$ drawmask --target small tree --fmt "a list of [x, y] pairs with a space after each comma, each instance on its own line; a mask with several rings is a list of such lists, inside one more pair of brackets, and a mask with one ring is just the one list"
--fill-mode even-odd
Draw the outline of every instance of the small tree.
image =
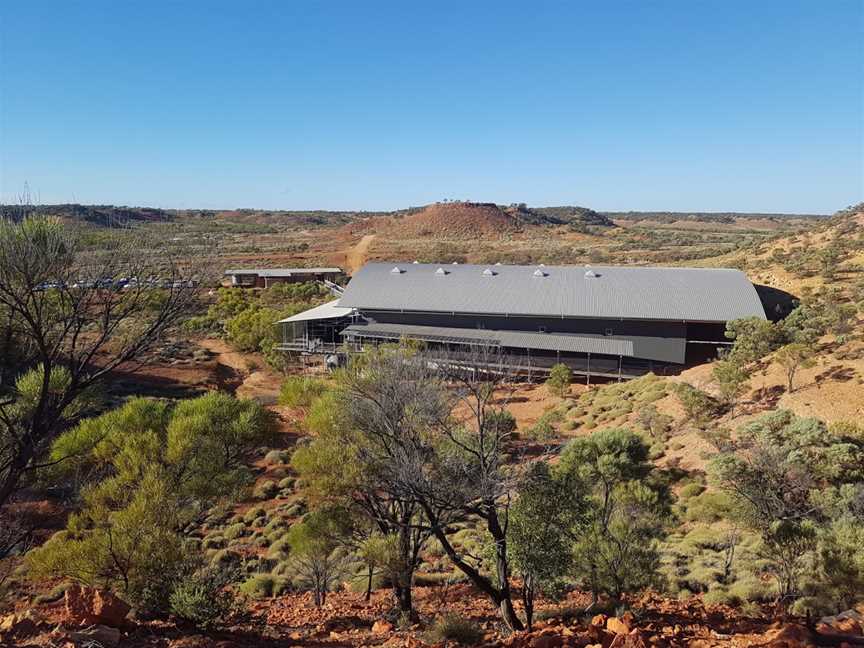
[[247, 453], [271, 439], [273, 427], [270, 414], [254, 401], [243, 401], [224, 394], [213, 393], [181, 403], [173, 409], [164, 401], [138, 398], [95, 419], [87, 419], [55, 440], [49, 457], [58, 459], [53, 470], [62, 478], [74, 477], [83, 483], [81, 511], [70, 516], [66, 529], [27, 555], [34, 576], [66, 577], [90, 585], [117, 589], [130, 601], [147, 610], [164, 611], [173, 586], [182, 578], [189, 557], [184, 548], [184, 531], [213, 500], [230, 493], [249, 481], [249, 472], [244, 466]]
[[725, 335], [734, 342], [731, 352], [740, 363], [747, 364], [754, 362], [762, 358], [772, 351], [780, 342], [780, 331], [772, 322], [756, 317], [749, 317], [731, 321], [727, 323]]
[[799, 370], [809, 368], [815, 366], [815, 361], [813, 358], [815, 352], [811, 346], [800, 343], [791, 343], [777, 350], [775, 358], [784, 369], [786, 373], [787, 383], [787, 391], [791, 393], [794, 389], [794, 378]]
[[720, 397], [727, 406], [733, 408], [736, 401], [747, 389], [750, 373], [733, 353], [728, 358], [716, 361], [712, 368], [712, 376], [719, 389]]
[[566, 364], [560, 363], [552, 367], [548, 378], [546, 384], [551, 393], [562, 398], [568, 395], [573, 379], [573, 375], [571, 370]]
[[[4, 348], [14, 348], [13, 363], [7, 366], [5, 352], [0, 362], [0, 413], [0, 507], [17, 491], [22, 480], [43, 466], [42, 457], [53, 440], [84, 413], [71, 405], [123, 364], [133, 363], [188, 312], [195, 296], [198, 274], [188, 258], [181, 260], [167, 242], [151, 240], [125, 230], [102, 237], [99, 250], [90, 248], [79, 233], [56, 219], [32, 217], [17, 223], [0, 219], [0, 338]], [[39, 372], [28, 396], [32, 405], [21, 408], [22, 393], [13, 388], [21, 376], [34, 370]]]
[[[857, 498], [856, 492], [864, 471], [864, 440], [837, 436], [829, 432], [820, 420], [795, 417], [791, 412], [780, 410], [763, 416], [740, 429], [736, 437], [711, 463], [712, 477], [733, 498], [735, 515], [743, 526], [759, 533], [763, 544], [763, 556], [772, 566], [778, 585], [779, 598], [785, 605], [802, 594], [801, 580], [806, 571], [811, 570], [816, 561], [815, 551], [826, 530], [826, 522], [832, 518], [847, 520]], [[825, 544], [827, 557], [837, 550], [841, 556], [844, 542]], [[843, 567], [836, 563], [841, 579]], [[838, 502], [837, 494], [848, 494]]]
[[624, 429], [610, 429], [596, 432], [587, 437], [575, 439], [565, 447], [555, 471], [559, 477], [582, 486], [589, 495], [585, 520], [578, 528], [573, 557], [573, 574], [591, 590], [594, 602], [600, 593], [607, 593], [618, 599], [623, 594], [641, 589], [654, 581], [659, 563], [658, 541], [663, 535], [669, 508], [665, 492], [650, 480], [653, 468], [648, 461], [648, 448], [638, 435]]
[[291, 548], [291, 560], [300, 578], [313, 592], [315, 605], [319, 607], [325, 603], [327, 594], [338, 581], [344, 570], [346, 561], [339, 552], [337, 539], [342, 532], [337, 526], [339, 522], [324, 511], [315, 511], [305, 517], [302, 522], [291, 527], [287, 536], [288, 543]]
[[586, 503], [579, 484], [570, 483], [568, 479], [554, 478], [545, 462], [534, 462], [520, 484], [516, 500], [510, 512], [510, 525], [508, 531], [509, 546], [515, 571], [522, 576], [522, 596], [527, 628], [532, 629], [535, 597], [540, 592], [552, 597], [557, 595], [561, 589], [564, 577], [570, 570], [572, 562], [572, 543], [577, 527], [582, 523], [585, 512]]

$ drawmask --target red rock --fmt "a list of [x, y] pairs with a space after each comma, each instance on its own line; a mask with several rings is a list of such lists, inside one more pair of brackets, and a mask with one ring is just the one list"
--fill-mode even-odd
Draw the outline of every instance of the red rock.
[[850, 618], [843, 618], [836, 621], [833, 626], [838, 632], [846, 634], [860, 635], [864, 634], [864, 630], [862, 630], [862, 625], [857, 620]]
[[71, 631], [66, 633], [64, 638], [76, 646], [88, 647], [96, 645], [106, 648], [110, 648], [120, 645], [121, 633], [119, 629], [102, 625], [96, 625], [80, 631]]
[[41, 618], [30, 610], [22, 613], [8, 615], [0, 620], [0, 638], [5, 639], [13, 637], [21, 638], [32, 636], [39, 633], [39, 627], [43, 622]]
[[604, 614], [596, 614], [591, 620], [590, 625], [592, 626], [605, 627], [608, 617]]
[[615, 634], [620, 635], [628, 635], [632, 629], [624, 619], [620, 619], [616, 617], [609, 617], [606, 622], [606, 629]]
[[130, 606], [110, 592], [76, 585], [66, 590], [65, 597], [65, 623], [84, 626], [99, 625], [111, 627], [123, 627], [129, 624], [126, 618], [130, 610]]
[[391, 623], [383, 620], [378, 620], [373, 624], [372, 629], [372, 634], [387, 634], [393, 631], [394, 627]]
[[531, 648], [560, 648], [562, 644], [562, 639], [560, 636], [553, 634], [541, 634], [532, 639], [530, 644]]

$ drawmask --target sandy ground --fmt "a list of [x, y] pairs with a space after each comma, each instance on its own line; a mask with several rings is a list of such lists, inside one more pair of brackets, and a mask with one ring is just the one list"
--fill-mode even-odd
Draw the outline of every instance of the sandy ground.
[[375, 238], [375, 234], [368, 234], [363, 236], [359, 242], [348, 250], [345, 255], [345, 271], [352, 274], [365, 264], [369, 248]]

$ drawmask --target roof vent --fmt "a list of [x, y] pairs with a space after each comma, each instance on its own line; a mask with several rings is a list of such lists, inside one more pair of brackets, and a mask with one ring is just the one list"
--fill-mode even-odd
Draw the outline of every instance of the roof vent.
[[495, 276], [497, 273], [490, 268], [487, 268], [481, 273], [485, 276]]
[[592, 278], [600, 276], [592, 270], [590, 269], [585, 272], [585, 277], [590, 277]]
[[500, 266], [503, 264], [500, 262], [501, 261], [495, 263], [496, 266]]
[[541, 269], [539, 267], [538, 269], [534, 271], [533, 276], [536, 277], [546, 277], [547, 275], [548, 274]]
[[458, 262], [454, 261], [453, 263], [452, 261], [452, 265], [458, 265]]
[[411, 263], [414, 264], [419, 264], [419, 261], [415, 260]]
[[438, 267], [435, 272], [435, 275], [442, 276], [449, 274], [449, 271], [446, 270], [442, 267]]
[[391, 269], [390, 273], [393, 274], [401, 274], [405, 271], [404, 270], [397, 266], [395, 266]]
[[539, 265], [540, 269], [541, 268], [545, 267], [545, 264], [541, 263]]

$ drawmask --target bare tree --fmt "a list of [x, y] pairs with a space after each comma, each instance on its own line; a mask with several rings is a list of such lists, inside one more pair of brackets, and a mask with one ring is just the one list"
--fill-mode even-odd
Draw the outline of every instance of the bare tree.
[[180, 259], [177, 250], [130, 230], [103, 234], [98, 247], [88, 247], [80, 232], [55, 219], [30, 217], [18, 222], [0, 221], [0, 340], [17, 351], [14, 361], [2, 367], [0, 387], [0, 507], [17, 491], [25, 476], [44, 465], [40, 461], [51, 441], [83, 411], [80, 405], [82, 396], [120, 366], [134, 362], [186, 314], [195, 296], [199, 271]]
[[[512, 428], [501, 423], [500, 413], [512, 392], [513, 378], [508, 357], [497, 347], [478, 346], [467, 352], [429, 354], [426, 364], [434, 367], [447, 386], [448, 414], [437, 421], [434, 461], [424, 463], [426, 469], [407, 476], [433, 533], [450, 559], [498, 608], [503, 621], [513, 630], [524, 628], [513, 607], [507, 544], [510, 505], [518, 477], [508, 465]], [[451, 541], [452, 520], [479, 517], [492, 539], [495, 563], [493, 573], [488, 576], [458, 551]]]

